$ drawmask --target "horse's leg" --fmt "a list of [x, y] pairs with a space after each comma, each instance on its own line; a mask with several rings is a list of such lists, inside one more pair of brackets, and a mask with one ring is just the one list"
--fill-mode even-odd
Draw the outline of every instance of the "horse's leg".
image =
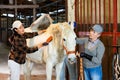
[[46, 73], [47, 79], [45, 80], [52, 80], [52, 70], [53, 66], [51, 62], [49, 61], [47, 61], [46, 64]]
[[60, 80], [60, 78], [61, 70], [63, 66], [63, 62], [56, 65], [56, 80]]
[[23, 65], [24, 77], [25, 80], [31, 80], [31, 74], [33, 63], [32, 61], [31, 63], [31, 61], [27, 59], [25, 64]]

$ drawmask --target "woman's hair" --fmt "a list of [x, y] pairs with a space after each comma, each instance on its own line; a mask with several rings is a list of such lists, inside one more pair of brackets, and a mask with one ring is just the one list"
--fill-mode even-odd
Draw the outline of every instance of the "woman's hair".
[[14, 43], [13, 39], [14, 41], [14, 36], [17, 35], [18, 35], [18, 34], [15, 29], [16, 29], [18, 28], [13, 28], [12, 30], [12, 34], [9, 38], [9, 42], [13, 45]]
[[12, 31], [12, 35], [8, 38], [10, 39], [8, 39], [12, 46], [13, 44], [14, 46], [14, 36], [18, 34], [18, 33], [14, 30], [18, 28], [13, 28]]
[[14, 28], [12, 31], [12, 35], [17, 35], [18, 34], [15, 29], [16, 29], [18, 28]]

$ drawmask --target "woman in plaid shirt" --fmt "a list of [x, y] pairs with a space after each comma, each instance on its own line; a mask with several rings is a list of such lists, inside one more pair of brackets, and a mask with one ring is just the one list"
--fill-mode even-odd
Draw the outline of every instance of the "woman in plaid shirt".
[[41, 42], [39, 45], [32, 47], [28, 47], [26, 41], [27, 38], [31, 38], [38, 35], [39, 33], [40, 35], [43, 31], [36, 32], [30, 33], [28, 33], [24, 32], [24, 27], [21, 22], [22, 21], [16, 20], [12, 25], [13, 35], [9, 38], [9, 42], [10, 42], [12, 46], [8, 57], [8, 65], [10, 69], [11, 74], [10, 79], [11, 80], [19, 80], [20, 78], [20, 65], [25, 63], [26, 55], [26, 53], [32, 53], [36, 51], [43, 46], [47, 45], [49, 44], [45, 42], [42, 44]]

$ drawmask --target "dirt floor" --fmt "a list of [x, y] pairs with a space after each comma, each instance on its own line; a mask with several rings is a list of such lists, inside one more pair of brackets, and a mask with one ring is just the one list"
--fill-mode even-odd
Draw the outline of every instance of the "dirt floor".
[[[2, 43], [0, 43], [0, 80], [8, 80], [10, 74], [9, 69], [7, 64], [8, 56], [8, 55], [10, 48]], [[35, 64], [33, 67], [32, 73], [31, 80], [46, 80], [45, 71], [46, 73], [45, 68], [45, 64]], [[19, 80], [24, 80], [23, 76], [23, 72], [21, 68], [21, 78], [20, 76], [21, 79]], [[53, 73], [52, 80], [55, 80], [55, 72], [53, 69]]]
[[[44, 75], [32, 75], [31, 78], [31, 80], [46, 80], [46, 76]], [[7, 74], [0, 74], [0, 80], [9, 80], [8, 77], [9, 79], [9, 75]], [[20, 80], [24, 80], [24, 76], [22, 75], [21, 74]], [[55, 76], [52, 76], [52, 80], [55, 80]]]

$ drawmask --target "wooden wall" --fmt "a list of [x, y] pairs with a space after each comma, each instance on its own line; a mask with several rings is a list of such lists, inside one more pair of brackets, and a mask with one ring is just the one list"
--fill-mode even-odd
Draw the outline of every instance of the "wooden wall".
[[114, 45], [120, 44], [120, 25], [119, 27], [120, 21], [120, 0], [75, 0], [75, 6], [74, 4], [75, 8], [75, 15], [72, 16], [75, 16], [75, 20], [77, 23], [77, 28], [76, 30], [78, 35], [80, 36], [87, 35], [87, 33], [89, 29], [89, 27], [93, 25], [94, 24], [99, 24], [103, 25], [104, 29], [104, 31], [101, 37], [101, 41], [102, 40], [104, 44], [106, 49], [105, 48], [105, 52], [104, 54], [102, 66], [103, 66], [103, 80], [112, 80], [112, 62], [113, 54], [115, 53], [116, 49], [111, 46]]

